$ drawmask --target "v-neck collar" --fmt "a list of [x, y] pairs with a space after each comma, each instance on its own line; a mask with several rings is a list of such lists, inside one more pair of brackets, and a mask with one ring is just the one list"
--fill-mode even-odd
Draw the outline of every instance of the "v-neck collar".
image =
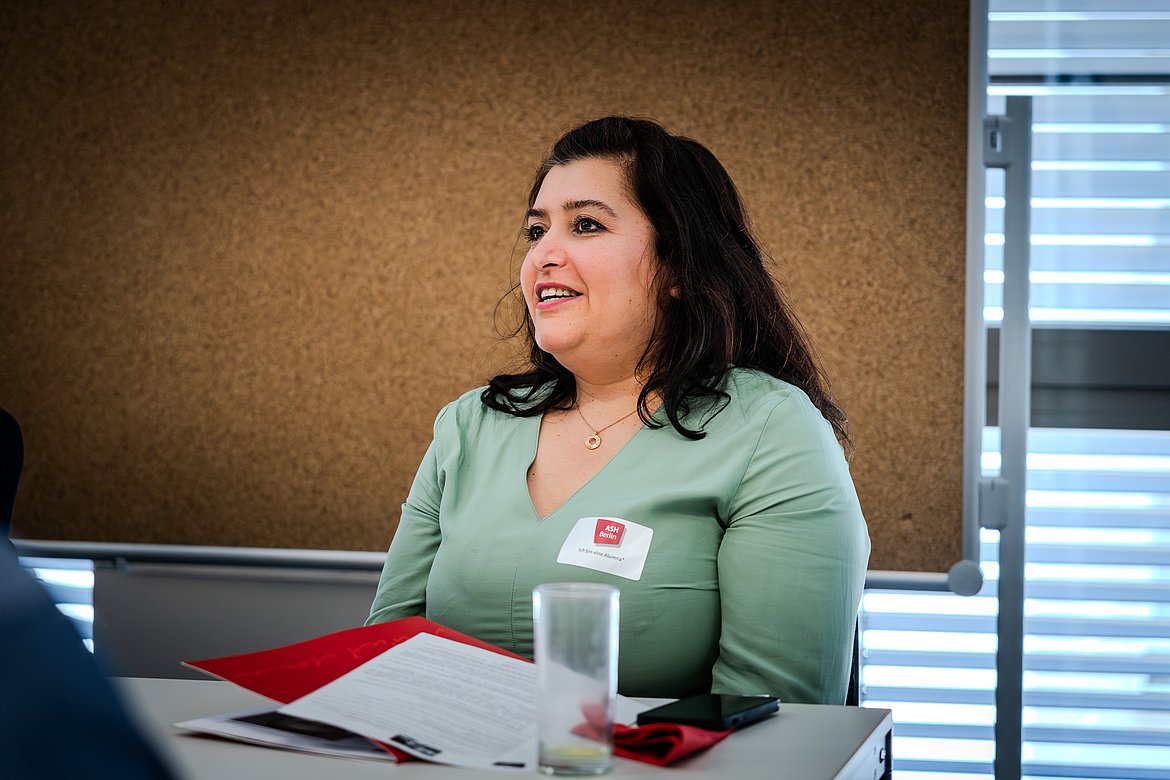
[[[527, 482], [527, 474], [535, 460], [538, 448], [540, 429], [543, 422], [544, 414], [525, 419], [532, 421], [532, 429], [528, 436], [528, 457], [524, 459], [524, 465], [521, 471], [521, 485], [533, 516], [538, 523], [543, 523], [559, 513], [580, 494], [598, 481], [623, 454], [649, 429], [645, 423], [604, 463], [600, 469], [548, 514], [542, 517], [535, 507]], [[657, 409], [651, 419], [655, 419], [660, 409]]]

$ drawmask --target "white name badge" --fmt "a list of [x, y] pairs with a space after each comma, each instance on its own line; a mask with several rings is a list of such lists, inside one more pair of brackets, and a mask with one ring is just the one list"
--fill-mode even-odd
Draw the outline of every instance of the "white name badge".
[[639, 580], [648, 554], [653, 533], [651, 528], [624, 519], [609, 517], [582, 517], [567, 536], [556, 562], [605, 572], [631, 580]]

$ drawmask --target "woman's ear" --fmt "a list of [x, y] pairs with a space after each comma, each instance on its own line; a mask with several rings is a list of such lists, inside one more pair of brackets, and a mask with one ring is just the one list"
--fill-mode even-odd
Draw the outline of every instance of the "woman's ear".
[[679, 286], [672, 286], [669, 290], [670, 296], [677, 299], [681, 297], [681, 292]]

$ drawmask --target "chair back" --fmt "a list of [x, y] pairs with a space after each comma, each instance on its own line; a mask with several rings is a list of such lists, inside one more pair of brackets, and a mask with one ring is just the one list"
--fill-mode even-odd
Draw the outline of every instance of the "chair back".
[[0, 538], [6, 539], [10, 531], [17, 490], [23, 469], [24, 457], [24, 447], [21, 429], [14, 417], [4, 409], [0, 407]]
[[846, 706], [860, 706], [860, 647], [859, 642], [860, 628], [859, 623], [855, 625], [853, 644], [853, 650], [849, 683], [847, 691]]

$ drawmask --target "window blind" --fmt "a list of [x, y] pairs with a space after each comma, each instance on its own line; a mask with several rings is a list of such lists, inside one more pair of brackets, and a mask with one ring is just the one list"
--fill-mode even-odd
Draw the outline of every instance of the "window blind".
[[[1170, 778], [1170, 431], [1033, 428], [1029, 438], [1028, 466], [1023, 759], [1025, 778]], [[1170, 328], [1170, 1], [1128, 0], [1123, 7], [1100, 0], [991, 2], [989, 21], [989, 113], [1001, 113], [1005, 96], [1022, 94], [1034, 97], [1031, 314], [1035, 328], [1148, 330]], [[865, 594], [862, 613], [863, 703], [894, 709], [894, 769], [898, 780], [991, 778], [994, 760], [997, 533], [984, 530], [981, 534], [986, 585], [979, 595], [966, 599], [946, 594], [875, 591]], [[993, 329], [1002, 319], [1003, 179], [989, 175], [986, 206], [985, 317]], [[999, 473], [999, 432], [991, 427], [984, 434], [983, 474]], [[1148, 355], [1150, 361], [1170, 361], [1168, 355]]]
[[[1004, 95], [1032, 94], [1034, 119], [1033, 161], [1031, 315], [1036, 327], [1170, 328], [1170, 119], [1170, 75], [1165, 85], [992, 85], [989, 96], [989, 111], [1002, 112]], [[1004, 199], [1001, 176], [989, 176], [987, 189], [986, 282], [985, 316], [990, 325], [1002, 321]]]

